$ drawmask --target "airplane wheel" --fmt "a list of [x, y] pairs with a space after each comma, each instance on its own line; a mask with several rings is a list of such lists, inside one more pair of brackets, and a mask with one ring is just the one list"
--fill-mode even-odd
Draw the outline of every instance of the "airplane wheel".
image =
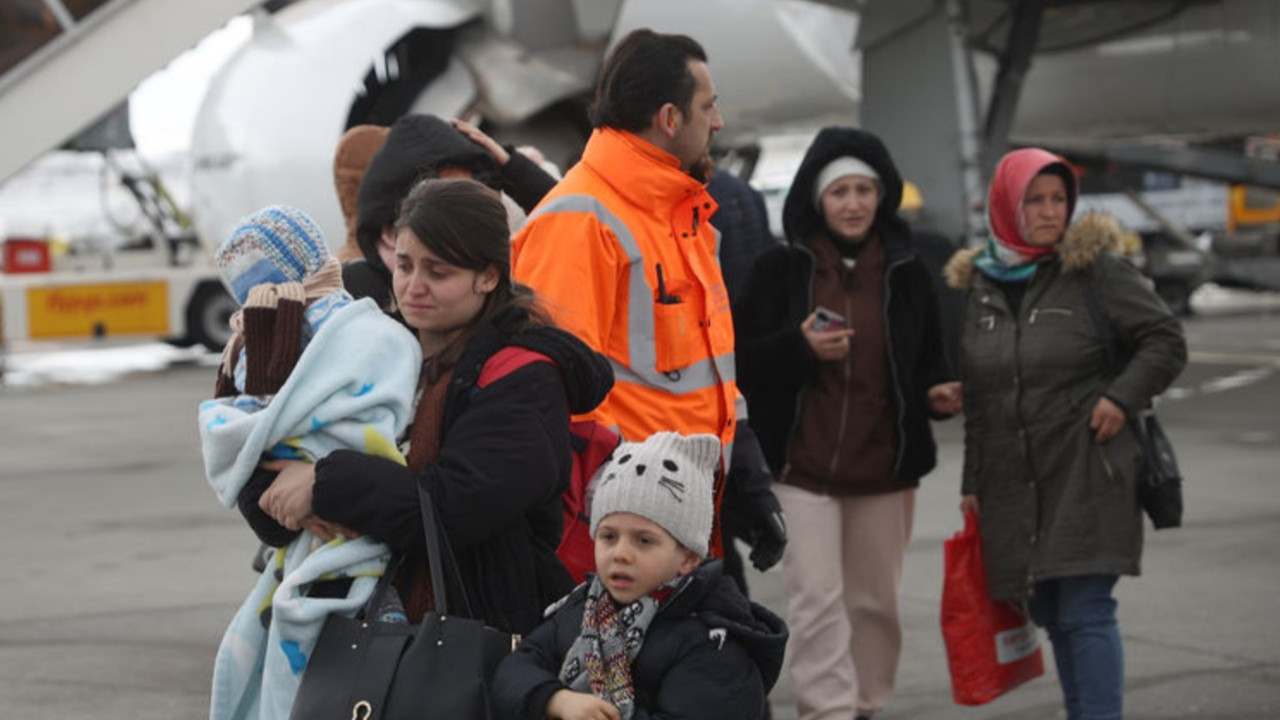
[[199, 285], [187, 309], [187, 332], [190, 339], [214, 352], [220, 352], [232, 336], [229, 324], [231, 315], [238, 309], [236, 303], [220, 283], [206, 282]]

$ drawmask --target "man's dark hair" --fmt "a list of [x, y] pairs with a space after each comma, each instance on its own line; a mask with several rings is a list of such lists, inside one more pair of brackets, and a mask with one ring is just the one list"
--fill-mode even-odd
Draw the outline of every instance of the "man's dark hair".
[[699, 43], [688, 36], [677, 34], [661, 34], [645, 28], [632, 31], [616, 46], [601, 68], [593, 103], [589, 110], [589, 118], [593, 128], [610, 127], [635, 133], [647, 126], [655, 112], [667, 102], [675, 104], [685, 116], [689, 115], [697, 83], [688, 66], [690, 61], [708, 62], [705, 52]]

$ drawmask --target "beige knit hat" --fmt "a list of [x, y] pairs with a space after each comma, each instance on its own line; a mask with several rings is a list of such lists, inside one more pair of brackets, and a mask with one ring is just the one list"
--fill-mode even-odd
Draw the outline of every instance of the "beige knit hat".
[[591, 502], [590, 534], [594, 537], [600, 521], [610, 513], [627, 512], [644, 517], [664, 528], [682, 545], [702, 557], [707, 555], [714, 514], [713, 486], [715, 474], [721, 459], [721, 446], [718, 437], [708, 434], [685, 436], [675, 432], [663, 432], [652, 435], [641, 443], [621, 443], [603, 469]]

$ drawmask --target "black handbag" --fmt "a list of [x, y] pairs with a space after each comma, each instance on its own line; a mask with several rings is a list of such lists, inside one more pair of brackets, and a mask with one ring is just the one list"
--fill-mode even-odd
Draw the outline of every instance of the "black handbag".
[[452, 569], [453, 594], [467, 602], [448, 543], [439, 531], [430, 495], [418, 488], [436, 611], [428, 612], [418, 626], [374, 620], [372, 606], [391, 585], [392, 569], [385, 572], [364, 611], [354, 619], [334, 614], [328, 615], [301, 680], [289, 720], [402, 720], [430, 718], [477, 720], [491, 718], [489, 682], [498, 663], [514, 648], [520, 637], [485, 626], [481, 621], [449, 614], [444, 569]]
[[[1143, 456], [1136, 481], [1136, 489], [1138, 502], [1157, 530], [1180, 527], [1183, 513], [1182, 478], [1172, 446], [1153, 410], [1146, 409], [1130, 420], [1130, 424], [1139, 439]], [[1114, 377], [1122, 370], [1117, 344], [1109, 323], [1105, 321], [1097, 302], [1092, 281], [1085, 282], [1085, 300], [1094, 327], [1103, 342], [1108, 374]]]
[[1181, 477], [1172, 445], [1153, 412], [1144, 412], [1138, 419], [1137, 426], [1142, 446], [1144, 459], [1137, 482], [1138, 501], [1156, 529], [1180, 527], [1183, 513], [1183, 501], [1181, 489]]

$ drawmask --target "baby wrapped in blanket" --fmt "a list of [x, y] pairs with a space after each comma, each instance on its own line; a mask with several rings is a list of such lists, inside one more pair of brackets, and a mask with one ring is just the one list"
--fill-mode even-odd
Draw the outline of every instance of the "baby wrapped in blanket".
[[[224, 351], [214, 398], [200, 404], [199, 423], [207, 479], [222, 503], [231, 508], [253, 489], [248, 486], [261, 461], [275, 458], [315, 461], [342, 447], [405, 462], [395, 443], [410, 422], [421, 359], [420, 344], [406, 328], [383, 314], [371, 299], [356, 301], [342, 288], [340, 263], [330, 256], [318, 226], [301, 210], [274, 205], [247, 216], [215, 254], [225, 286], [242, 307], [232, 318], [233, 337]], [[337, 537], [324, 543], [305, 529], [276, 552], [225, 633], [216, 657], [210, 719], [288, 718], [300, 677], [328, 613], [354, 615], [367, 601], [388, 560], [388, 548], [370, 539]], [[316, 582], [324, 582], [327, 592], [308, 593]]]

